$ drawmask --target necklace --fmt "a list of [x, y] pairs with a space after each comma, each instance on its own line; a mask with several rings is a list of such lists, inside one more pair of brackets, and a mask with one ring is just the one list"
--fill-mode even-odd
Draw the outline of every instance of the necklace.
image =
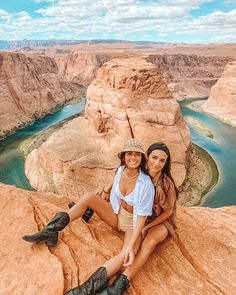
[[139, 170], [135, 175], [131, 176], [128, 176], [126, 171], [125, 169], [123, 174], [126, 178], [128, 182], [130, 182], [134, 180], [139, 174]]

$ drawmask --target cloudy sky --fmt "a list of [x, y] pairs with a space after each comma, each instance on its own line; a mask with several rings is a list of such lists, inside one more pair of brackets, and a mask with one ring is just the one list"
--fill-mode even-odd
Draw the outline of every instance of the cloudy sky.
[[207, 43], [218, 42], [236, 42], [236, 0], [221, 0], [217, 1], [209, 0], [0, 0], [0, 40], [43, 39], [74, 39], [78, 40], [103, 39], [141, 40], [163, 42]]

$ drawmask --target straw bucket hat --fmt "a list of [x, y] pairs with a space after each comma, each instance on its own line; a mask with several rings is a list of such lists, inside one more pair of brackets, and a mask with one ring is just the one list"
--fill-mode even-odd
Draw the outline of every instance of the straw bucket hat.
[[137, 139], [133, 138], [133, 139], [128, 140], [124, 145], [121, 151], [120, 153], [119, 151], [118, 157], [120, 158], [123, 152], [138, 152], [144, 155], [145, 155], [145, 153], [142, 145]]

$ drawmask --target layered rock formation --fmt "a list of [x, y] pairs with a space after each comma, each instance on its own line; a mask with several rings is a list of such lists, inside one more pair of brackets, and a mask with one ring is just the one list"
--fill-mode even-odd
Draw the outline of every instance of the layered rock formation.
[[187, 160], [190, 138], [189, 130], [182, 118], [178, 104], [172, 97], [171, 93], [162, 78], [156, 66], [141, 59], [129, 58], [127, 59], [114, 59], [99, 69], [97, 77], [87, 89], [87, 101], [85, 113], [85, 118], [77, 118], [68, 123], [60, 130], [56, 132], [38, 149], [33, 150], [27, 157], [25, 168], [26, 174], [32, 186], [39, 191], [53, 191], [60, 194], [78, 194], [85, 191], [99, 188], [103, 184], [112, 179], [115, 170], [119, 163], [117, 155], [124, 141], [132, 137], [136, 137], [143, 143], [145, 148], [155, 141], [163, 141], [169, 146], [172, 153], [172, 164], [173, 172], [177, 185], [181, 184], [185, 178], [186, 174], [185, 164]]
[[76, 84], [63, 81], [58, 72], [58, 68], [54, 60], [50, 58], [37, 55], [27, 56], [21, 53], [5, 52], [0, 52], [0, 79], [1, 83], [0, 94], [1, 99], [0, 122], [0, 136], [3, 136], [18, 128], [23, 126], [33, 121], [37, 118], [42, 117], [58, 106], [62, 105], [67, 101], [81, 94], [82, 92], [82, 88]]
[[230, 63], [226, 66], [222, 75], [215, 85], [212, 88], [208, 100], [201, 106], [203, 110], [212, 114], [216, 116], [220, 119], [236, 127], [236, 61]]
[[99, 68], [106, 62], [112, 59], [114, 55], [107, 53], [106, 54], [102, 53], [86, 53], [74, 51], [69, 54], [58, 54], [54, 57], [58, 65], [60, 73], [66, 81], [71, 81], [76, 82], [85, 86], [87, 86], [95, 79], [97, 70]]
[[[66, 291], [84, 281], [93, 271], [118, 252], [122, 247], [123, 235], [113, 230], [95, 215], [88, 225], [78, 219], [70, 224], [60, 235], [58, 246], [48, 248], [44, 243], [35, 246], [20, 239], [23, 235], [34, 232], [43, 227], [57, 211], [65, 211], [69, 198], [54, 195], [50, 193], [45, 194], [21, 190], [14, 187], [0, 184], [0, 206], [2, 210], [0, 222], [1, 235], [0, 258], [1, 275], [0, 280], [0, 294], [29, 295], [63, 295]], [[235, 279], [236, 273], [235, 261], [236, 251], [236, 207], [227, 207], [218, 209], [202, 208], [178, 208], [177, 221], [178, 227], [177, 231], [178, 241], [168, 239], [155, 249], [148, 262], [134, 278], [129, 289], [129, 295], [141, 294], [146, 295], [155, 294], [163, 295], [170, 294], [177, 295], [181, 294], [212, 295], [234, 295], [236, 291]]]
[[55, 59], [58, 65], [60, 72], [64, 79], [77, 82], [85, 86], [88, 86], [96, 76], [97, 69], [102, 66], [105, 62], [110, 60], [115, 57], [141, 56], [146, 57], [147, 61], [158, 65], [160, 72], [161, 73], [173, 94], [176, 99], [180, 99], [198, 97], [205, 97], [209, 96], [211, 87], [214, 85], [221, 75], [226, 64], [234, 59], [230, 56], [209, 56], [209, 54], [205, 56], [192, 54], [190, 49], [189, 54], [173, 53], [164, 54], [165, 50], [160, 48], [162, 53], [154, 54], [159, 51], [156, 49], [150, 50], [153, 54], [146, 53], [141, 51], [132, 52], [113, 49], [113, 51], [111, 51], [104, 49], [104, 52], [100, 52], [94, 48], [94, 52], [85, 53], [81, 51], [76, 50], [69, 54], [65, 54], [55, 55]]
[[192, 54], [187, 55], [185, 54], [160, 54], [156, 55], [148, 55], [147, 61], [151, 62], [158, 65], [159, 69], [173, 94], [176, 99], [192, 98], [197, 97], [206, 97], [209, 95], [211, 87], [215, 84], [217, 80], [221, 75], [225, 66], [233, 58], [229, 57], [207, 56], [203, 56]]

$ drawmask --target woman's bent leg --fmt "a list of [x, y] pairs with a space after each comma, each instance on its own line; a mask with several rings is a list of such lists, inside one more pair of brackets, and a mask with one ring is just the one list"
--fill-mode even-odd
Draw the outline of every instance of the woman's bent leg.
[[123, 273], [127, 276], [128, 280], [131, 280], [135, 274], [139, 271], [146, 262], [154, 250], [156, 246], [164, 240], [168, 235], [168, 231], [165, 225], [162, 224], [154, 227], [149, 230], [148, 231], [146, 236], [142, 243], [141, 248], [140, 248], [136, 257], [132, 265], [126, 268]]
[[58, 240], [58, 231], [62, 230], [72, 221], [82, 216], [85, 210], [89, 207], [93, 209], [107, 224], [116, 229], [117, 229], [117, 216], [114, 212], [110, 204], [95, 194], [90, 193], [81, 198], [68, 212], [58, 212], [43, 229], [38, 232], [34, 234], [28, 235], [23, 236], [23, 239], [28, 242], [35, 243], [44, 242], [48, 245], [56, 245]]
[[101, 198], [97, 195], [92, 193], [90, 193], [83, 196], [68, 212], [68, 213], [70, 217], [70, 221], [73, 221], [82, 216], [82, 215], [88, 207], [92, 208], [101, 219], [113, 228], [117, 230], [118, 223], [117, 216], [114, 212], [112, 208], [110, 203], [109, 203], [105, 200]]

